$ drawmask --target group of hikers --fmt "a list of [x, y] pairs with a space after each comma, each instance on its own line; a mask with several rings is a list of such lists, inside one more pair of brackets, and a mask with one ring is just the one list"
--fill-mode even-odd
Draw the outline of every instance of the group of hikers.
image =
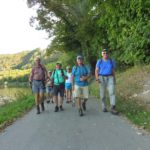
[[[85, 64], [84, 63], [84, 59], [82, 55], [78, 55], [76, 58], [76, 64], [72, 69], [69, 65], [65, 68], [67, 69], [62, 69], [62, 65], [61, 62], [56, 62], [56, 68], [52, 71], [47, 71], [45, 67], [41, 62], [40, 58], [38, 56], [35, 60], [35, 63], [32, 69], [31, 73], [29, 77], [29, 82], [31, 83], [32, 87], [32, 92], [34, 93], [35, 97], [35, 101], [37, 109], [37, 114], [41, 114], [41, 110], [43, 111], [45, 110], [44, 103], [44, 95], [46, 91], [47, 95], [46, 99], [47, 103], [55, 103], [55, 107], [54, 111], [56, 112], [64, 110], [63, 105], [64, 97], [66, 97], [66, 103], [68, 103], [72, 102], [74, 97], [78, 110], [79, 116], [83, 116], [84, 115], [84, 111], [86, 111], [86, 104], [89, 97], [88, 80], [91, 76], [91, 71], [89, 67]], [[115, 86], [116, 82], [115, 77], [115, 67], [116, 69], [115, 61], [110, 58], [109, 59], [108, 51], [107, 49], [103, 49], [101, 55], [102, 53], [102, 59], [99, 59], [96, 64], [95, 71], [95, 77], [100, 86], [100, 98], [102, 102], [102, 110], [103, 112], [107, 112], [108, 110], [106, 106], [106, 90], [108, 90], [109, 94], [111, 108], [110, 111], [112, 114], [117, 115], [118, 113], [116, 109]]]

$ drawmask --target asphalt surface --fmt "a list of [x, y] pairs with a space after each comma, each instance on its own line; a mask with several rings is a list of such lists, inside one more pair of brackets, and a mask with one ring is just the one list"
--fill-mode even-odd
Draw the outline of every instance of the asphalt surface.
[[54, 104], [46, 104], [45, 108], [46, 108], [45, 112], [41, 113], [40, 115], [36, 115], [36, 110], [35, 108], [32, 110], [22, 118], [18, 119], [14, 124], [8, 127], [2, 132], [0, 134], [0, 150], [150, 150], [150, 135], [143, 135], [138, 132], [127, 120], [120, 116], [115, 116], [108, 112], [106, 113], [101, 112], [100, 107], [100, 103], [92, 98], [88, 99], [88, 106], [86, 111], [85, 116], [79, 118], [77, 108], [71, 106], [71, 104], [64, 104], [65, 111], [61, 112], [54, 112]]

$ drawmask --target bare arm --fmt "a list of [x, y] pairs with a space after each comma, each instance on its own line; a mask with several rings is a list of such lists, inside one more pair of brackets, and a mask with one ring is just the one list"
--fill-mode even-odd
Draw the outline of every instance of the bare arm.
[[72, 76], [72, 90], [74, 90], [74, 76]]
[[29, 82], [32, 82], [33, 78], [33, 67], [29, 76]]
[[99, 79], [99, 75], [98, 77], [99, 70], [96, 66], [95, 73], [95, 77], [98, 82]]

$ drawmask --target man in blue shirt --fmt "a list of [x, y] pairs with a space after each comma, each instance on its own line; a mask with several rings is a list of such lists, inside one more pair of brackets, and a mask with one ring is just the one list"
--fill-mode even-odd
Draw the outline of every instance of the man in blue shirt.
[[[79, 115], [82, 116], [83, 116], [83, 109], [85, 112], [86, 108], [86, 102], [88, 98], [88, 81], [87, 81], [90, 76], [90, 71], [87, 67], [87, 66], [84, 65], [83, 61], [83, 57], [79, 55], [78, 57], [77, 55], [77, 62], [76, 66], [73, 67], [72, 72], [72, 89], [74, 93], [75, 97], [76, 99], [77, 97], [77, 103], [79, 111]], [[85, 99], [84, 100], [82, 103], [81, 99]]]
[[110, 58], [109, 59], [108, 53], [106, 49], [103, 49], [102, 52], [102, 58], [101, 60], [99, 59], [96, 64], [95, 73], [96, 80], [99, 84], [100, 82], [100, 96], [102, 103], [102, 108], [103, 112], [107, 112], [108, 111], [106, 107], [106, 89], [108, 89], [109, 95], [110, 100], [111, 110], [110, 110], [112, 114], [116, 115], [119, 113], [116, 110], [116, 106], [115, 89], [115, 68], [116, 66], [115, 61]]

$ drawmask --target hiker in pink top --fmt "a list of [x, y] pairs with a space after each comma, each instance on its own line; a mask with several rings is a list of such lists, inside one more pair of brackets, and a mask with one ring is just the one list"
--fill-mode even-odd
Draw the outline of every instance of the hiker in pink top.
[[32, 69], [31, 73], [29, 77], [29, 82], [31, 83], [32, 87], [32, 91], [35, 95], [35, 101], [37, 108], [37, 114], [40, 114], [40, 106], [39, 106], [41, 103], [41, 108], [43, 112], [45, 110], [44, 105], [44, 96], [45, 88], [45, 84], [47, 77], [47, 71], [45, 67], [41, 64], [41, 61], [39, 57], [38, 56], [35, 60], [35, 64]]

